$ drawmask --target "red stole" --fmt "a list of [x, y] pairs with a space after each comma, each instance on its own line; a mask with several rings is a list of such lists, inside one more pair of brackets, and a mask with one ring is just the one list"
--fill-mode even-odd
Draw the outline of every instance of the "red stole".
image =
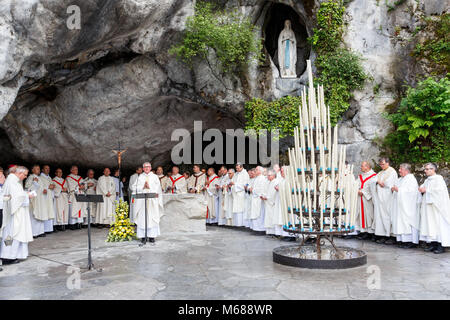
[[[68, 174], [67, 178], [71, 178], [73, 180], [77, 182], [79, 187], [81, 186], [80, 182], [82, 178], [80, 175], [80, 178], [77, 180], [73, 177], [69, 175]], [[82, 217], [81, 216], [81, 208], [78, 212], [78, 218]], [[75, 200], [76, 202], [76, 199]], [[70, 201], [69, 202], [70, 204]]]
[[[220, 178], [216, 175], [213, 179], [209, 181], [209, 176], [207, 179], [207, 187], [206, 185], [207, 189], [211, 183], [215, 180], [215, 179]], [[207, 210], [206, 219], [210, 218], [209, 217], [209, 209], [207, 206]], [[197, 183], [197, 180], [196, 181]]]
[[209, 187], [209, 186], [215, 179], [220, 178], [216, 175], [210, 182], [209, 180], [209, 176], [207, 182], [207, 187]]
[[78, 186], [82, 186], [80, 184], [80, 182], [82, 178], [80, 175], [80, 178], [77, 180], [73, 177], [69, 175], [69, 176], [66, 177], [69, 178], [70, 178], [78, 183]]
[[64, 178], [63, 183], [59, 183], [58, 181], [53, 179], [52, 181], [59, 185], [60, 186], [62, 187], [60, 188], [64, 188], [65, 182], [66, 184], [66, 180]]
[[[366, 228], [365, 223], [364, 207], [363, 200], [363, 195], [361, 195], [361, 210], [362, 228], [364, 229]], [[373, 177], [377, 175], [376, 172], [365, 179], [362, 178], [362, 175], [359, 175], [360, 181], [361, 181], [361, 185], [360, 189], [362, 190], [364, 186], [365, 182], [366, 182]]]
[[174, 192], [174, 187], [176, 182], [185, 177], [182, 175], [180, 177], [174, 180], [171, 175], [170, 177], [169, 175], [169, 177], [172, 182], [172, 195]]

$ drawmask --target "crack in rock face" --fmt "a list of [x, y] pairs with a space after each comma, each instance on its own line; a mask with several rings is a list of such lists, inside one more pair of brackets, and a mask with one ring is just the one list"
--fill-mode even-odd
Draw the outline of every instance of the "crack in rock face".
[[[25, 1], [3, 0], [0, 13], [0, 163], [4, 165], [12, 161], [43, 162], [68, 165], [74, 160], [86, 166], [110, 166], [116, 164], [111, 149], [117, 148], [118, 139], [128, 149], [123, 166], [130, 168], [146, 159], [164, 164], [170, 162], [170, 149], [177, 143], [170, 140], [172, 129], [185, 128], [192, 133], [194, 120], [203, 120], [203, 128], [234, 129], [244, 125], [244, 102], [253, 97], [273, 100], [286, 94], [281, 91], [274, 44], [277, 35], [270, 32], [270, 23], [287, 19], [301, 19], [293, 24], [302, 45], [306, 45], [306, 37], [311, 35], [320, 0], [288, 1], [243, 0], [219, 1], [219, 7], [229, 10], [236, 9], [251, 18], [265, 40], [266, 61], [261, 65], [252, 64], [244, 74], [219, 75], [219, 80], [203, 61], [195, 61], [192, 70], [169, 54], [168, 49], [181, 40], [187, 18], [194, 13], [194, 0], [29, 0]], [[412, 68], [405, 64], [394, 66], [406, 53], [392, 43], [389, 30], [394, 30], [396, 17], [404, 16], [402, 9], [388, 14], [386, 6], [362, 0], [352, 0], [347, 7], [348, 29], [345, 39], [346, 45], [364, 55], [363, 66], [381, 87], [379, 95], [374, 96], [371, 83], [355, 95], [348, 117], [342, 120], [342, 143], [349, 145], [352, 163], [378, 156], [378, 150], [372, 140], [384, 136], [390, 128], [380, 114], [386, 105], [395, 101], [399, 84], [398, 70]], [[80, 29], [70, 29], [66, 23], [75, 14], [67, 10], [73, 4], [80, 9]], [[422, 0], [412, 9], [425, 11], [425, 15], [443, 11], [442, 6], [431, 6], [429, 0], [425, 8]], [[305, 77], [300, 75], [304, 67], [299, 65], [299, 76], [292, 88], [294, 94]], [[302, 46], [300, 56], [309, 57], [314, 63], [315, 53]], [[403, 6], [409, 6], [415, 0], [409, 0]], [[384, 26], [383, 33], [378, 28], [380, 24]]]

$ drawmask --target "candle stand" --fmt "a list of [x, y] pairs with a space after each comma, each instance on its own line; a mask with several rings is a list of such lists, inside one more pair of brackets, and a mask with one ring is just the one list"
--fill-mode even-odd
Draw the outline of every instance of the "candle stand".
[[[316, 89], [313, 84], [311, 63], [307, 60], [307, 71], [309, 75], [309, 85], [308, 94], [304, 88], [301, 99], [302, 103], [299, 107], [299, 126], [294, 129], [294, 148], [288, 149], [289, 165], [282, 167], [282, 174], [284, 178], [279, 187], [280, 197], [280, 203], [284, 226], [283, 230], [301, 241], [300, 245], [285, 246], [274, 249], [273, 254], [273, 262], [285, 265], [306, 268], [333, 269], [340, 269], [360, 266], [367, 263], [367, 256], [363, 251], [348, 247], [339, 247], [334, 243], [335, 236], [344, 236], [354, 232], [356, 228], [357, 210], [359, 184], [353, 173], [353, 165], [348, 165], [346, 161], [346, 151], [345, 146], [339, 146], [337, 125], [332, 129], [330, 118], [330, 109], [325, 105], [324, 90], [320, 85]], [[314, 245], [306, 244], [313, 237]]]

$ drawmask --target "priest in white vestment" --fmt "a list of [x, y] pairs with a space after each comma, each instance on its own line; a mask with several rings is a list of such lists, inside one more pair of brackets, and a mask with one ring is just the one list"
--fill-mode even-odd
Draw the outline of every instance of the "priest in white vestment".
[[48, 220], [48, 212], [46, 206], [47, 202], [44, 194], [44, 189], [46, 185], [45, 181], [40, 178], [40, 168], [37, 164], [32, 167], [32, 172], [26, 180], [25, 183], [25, 189], [29, 192], [33, 192], [37, 195], [30, 200], [29, 210], [32, 228], [33, 237], [45, 237], [45, 221]]
[[44, 221], [35, 219], [33, 212], [36, 201], [36, 197], [39, 189], [40, 188], [39, 183], [40, 167], [36, 165], [32, 167], [31, 173], [28, 176], [24, 183], [24, 187], [27, 192], [35, 192], [36, 196], [30, 199], [28, 209], [30, 215], [30, 219], [32, 228], [32, 233], [34, 238], [45, 234], [44, 229]]
[[393, 197], [391, 210], [392, 218], [392, 232], [397, 238], [397, 242], [401, 243], [401, 248], [411, 248], [416, 246], [419, 242], [419, 233], [420, 213], [417, 205], [420, 194], [418, 191], [418, 184], [416, 179], [413, 174], [410, 173], [411, 167], [408, 163], [404, 163], [399, 166], [400, 177], [391, 189], [393, 193]]
[[219, 204], [219, 193], [216, 187], [219, 183], [219, 177], [215, 174], [215, 170], [212, 168], [208, 168], [207, 174], [208, 176], [205, 188], [203, 189], [206, 191], [207, 207], [207, 213], [206, 224], [218, 224], [218, 218], [219, 220], [218, 214], [219, 208], [218, 210]]
[[251, 195], [252, 193], [251, 211], [250, 217], [251, 221], [251, 229], [258, 232], [265, 232], [264, 221], [265, 220], [264, 213], [264, 208], [261, 197], [264, 194], [267, 187], [267, 181], [266, 177], [262, 174], [263, 172], [263, 168], [259, 166], [255, 170], [255, 179], [253, 185], [254, 186], [250, 189]]
[[245, 186], [245, 190], [244, 211], [244, 218], [243, 216], [244, 225], [247, 229], [251, 227], [251, 218], [250, 220], [251, 212], [251, 204], [252, 196], [250, 191], [253, 186], [253, 183], [255, 179], [255, 169], [253, 168], [249, 170], [248, 171], [249, 177], [249, 181], [247, 185]]
[[130, 177], [129, 184], [129, 193], [130, 197], [129, 212], [130, 223], [135, 223], [135, 195], [137, 191], [137, 181], [139, 176], [143, 171], [142, 166], [138, 166], [136, 169], [135, 173]]
[[374, 197], [374, 218], [375, 234], [378, 238], [377, 243], [394, 244], [396, 239], [390, 238], [391, 234], [391, 203], [393, 198], [393, 194], [391, 190], [398, 178], [397, 172], [391, 167], [388, 158], [380, 158], [379, 164], [382, 169], [377, 175], [376, 197]]
[[[160, 215], [163, 209], [162, 189], [159, 179], [155, 174], [151, 172], [151, 164], [147, 162], [143, 164], [143, 168], [144, 172], [139, 176], [138, 181], [137, 193], [152, 193], [156, 194], [156, 198], [144, 199], [136, 199], [136, 213], [137, 235], [143, 242], [147, 240], [145, 238], [146, 226], [147, 228], [147, 236], [150, 242], [155, 242], [155, 238], [160, 235], [160, 229], [159, 225], [160, 221]], [[146, 219], [145, 202], [147, 200], [147, 217]]]
[[158, 177], [160, 181], [161, 186], [163, 193], [165, 193], [170, 192], [169, 187], [171, 186], [171, 182], [169, 178], [164, 173], [163, 167], [162, 166], [158, 166], [156, 169], [156, 172], [155, 172]]
[[44, 233], [52, 233], [54, 230], [53, 226], [55, 218], [54, 197], [54, 193], [55, 185], [52, 178], [50, 176], [50, 168], [47, 164], [42, 167], [42, 171], [40, 175], [40, 179], [44, 187], [43, 192], [44, 203], [45, 209], [48, 213], [48, 219], [44, 221]]
[[179, 174], [179, 167], [174, 165], [172, 169], [172, 173], [169, 177], [170, 181], [169, 187], [167, 187], [169, 193], [176, 194], [182, 194], [187, 193], [187, 185], [188, 185], [184, 175]]
[[28, 173], [28, 169], [24, 167], [18, 166], [13, 173], [9, 174], [5, 183], [3, 193], [4, 198], [3, 223], [0, 229], [1, 240], [0, 251], [0, 257], [3, 261], [3, 264], [9, 264], [18, 262], [28, 257], [28, 243], [33, 241], [32, 229], [29, 210], [30, 199], [34, 197], [35, 192], [27, 192], [23, 190], [22, 182], [26, 177]]
[[275, 210], [280, 209], [276, 205], [279, 201], [279, 195], [278, 188], [280, 180], [277, 176], [276, 172], [272, 169], [267, 171], [267, 178], [268, 182], [266, 192], [260, 197], [264, 202], [265, 210], [264, 227], [267, 235], [275, 235], [275, 220], [278, 214]]
[[232, 182], [235, 178], [235, 170], [231, 168], [228, 171], [228, 184], [225, 185], [224, 190], [225, 191], [224, 198], [224, 208], [225, 218], [226, 220], [225, 225], [230, 226], [232, 225], [233, 213], [233, 194], [232, 190], [233, 190]]
[[[287, 232], [283, 228], [286, 223], [284, 220], [284, 212], [288, 212], [287, 198], [286, 197], [290, 194], [287, 192], [288, 186], [285, 173], [286, 173], [287, 167], [282, 167], [280, 171], [280, 181], [278, 186], [274, 188], [278, 190], [278, 198], [276, 199], [274, 211], [274, 219], [273, 217], [275, 231], [275, 235], [280, 236], [283, 241], [296, 241], [296, 238]], [[281, 198], [281, 195], [284, 195], [284, 199]]]
[[116, 169], [114, 173], [113, 179], [116, 187], [115, 196], [116, 201], [119, 202], [121, 199], [123, 202], [123, 182], [119, 180], [120, 176], [120, 170], [118, 169]]
[[424, 183], [420, 186], [419, 191], [422, 195], [420, 210], [420, 239], [430, 244], [425, 250], [439, 254], [445, 252], [444, 247], [450, 247], [450, 204], [447, 186], [442, 176], [437, 174], [436, 173], [437, 168], [435, 164], [431, 163], [425, 164], [425, 171], [427, 178]]
[[116, 185], [113, 177], [110, 176], [110, 168], [105, 168], [103, 173], [105, 174], [99, 178], [97, 184], [97, 194], [103, 196], [103, 202], [97, 204], [97, 210], [95, 218], [95, 223], [101, 226], [108, 227], [114, 223], [115, 216], [116, 200]]
[[64, 231], [68, 224], [69, 214], [69, 204], [68, 191], [67, 187], [68, 185], [66, 180], [62, 177], [63, 175], [62, 169], [58, 168], [55, 172], [56, 176], [53, 180], [55, 187], [54, 191], [55, 203], [55, 224], [56, 228], [60, 231]]
[[193, 168], [193, 173], [187, 181], [187, 188], [189, 193], [201, 193], [201, 192], [203, 188], [206, 184], [206, 173], [202, 172], [199, 165], [194, 165]]
[[232, 225], [236, 227], [240, 227], [244, 226], [243, 215], [244, 217], [245, 195], [245, 186], [248, 185], [249, 180], [249, 176], [246, 170], [241, 163], [236, 163], [236, 172], [231, 183], [233, 195], [233, 214]]
[[377, 174], [372, 170], [371, 165], [368, 161], [363, 161], [361, 164], [361, 173], [358, 178], [359, 182], [359, 187], [357, 203], [357, 216], [355, 222], [355, 230], [359, 232], [358, 239], [364, 240], [374, 236], [375, 229], [374, 222], [374, 206], [373, 201], [376, 191]]
[[279, 165], [280, 164], [275, 164], [274, 166], [273, 164], [273, 169], [275, 172], [276, 173], [276, 177], [280, 179], [282, 178], [281, 169]]
[[[93, 195], [98, 194], [96, 190], [98, 181], [94, 178], [95, 173], [93, 169], [89, 169], [87, 172], [87, 176], [83, 181], [84, 186], [85, 184], [85, 191], [87, 195]], [[91, 218], [91, 223], [92, 221], [95, 225], [95, 218], [97, 210], [97, 203], [86, 203], [86, 211], [89, 207]], [[87, 218], [84, 219], [84, 224], [87, 225]]]
[[225, 196], [228, 183], [229, 184], [230, 180], [228, 174], [228, 170], [226, 167], [222, 166], [219, 171], [219, 175], [220, 175], [219, 181], [216, 187], [219, 197], [218, 225], [220, 226], [225, 225], [227, 224], [227, 220], [225, 214]]
[[[0, 228], [2, 227], [3, 215], [3, 190], [6, 179], [5, 175], [4, 174], [3, 168], [0, 167]], [[0, 260], [0, 267], [1, 265], [1, 258]], [[0, 236], [1, 238], [1, 234], [0, 232]]]
[[80, 194], [84, 194], [85, 185], [81, 184], [82, 180], [82, 177], [78, 175], [78, 166], [73, 165], [70, 170], [71, 173], [66, 177], [67, 185], [68, 183], [69, 201], [69, 209], [70, 213], [69, 218], [69, 225], [71, 230], [75, 230], [76, 228], [81, 229], [84, 219], [87, 215], [86, 210], [86, 203], [77, 202], [75, 195]]

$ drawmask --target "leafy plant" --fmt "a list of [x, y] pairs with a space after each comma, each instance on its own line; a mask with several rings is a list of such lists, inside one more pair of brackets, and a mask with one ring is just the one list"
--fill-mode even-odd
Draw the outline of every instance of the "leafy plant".
[[308, 39], [318, 54], [332, 52], [339, 48], [343, 40], [342, 40], [344, 29], [344, 18], [345, 8], [341, 2], [341, 1], [330, 0], [321, 4], [317, 14], [317, 27], [313, 31], [313, 36]]
[[397, 111], [386, 116], [391, 120], [395, 127], [394, 131], [387, 135], [383, 142], [384, 153], [390, 155], [396, 163], [404, 162], [417, 163], [430, 162], [449, 162], [450, 158], [449, 142], [450, 132], [450, 122], [449, 118], [450, 108], [450, 79], [446, 77], [438, 81], [432, 78], [429, 78], [419, 83], [417, 88], [409, 88], [406, 93], [406, 97], [403, 98]]
[[318, 54], [316, 65], [318, 69], [318, 77], [317, 81], [324, 86], [326, 102], [330, 107], [331, 118], [332, 124], [335, 124], [350, 105], [350, 101], [353, 96], [352, 91], [356, 89], [361, 89], [368, 77], [365, 72], [361, 64], [361, 57], [350, 50], [342, 46], [343, 43], [344, 21], [345, 8], [341, 0], [331, 0], [322, 3], [318, 11], [317, 18], [317, 26], [314, 30], [314, 35], [308, 39], [314, 49]]
[[245, 104], [246, 130], [254, 129], [257, 132], [262, 129], [267, 129], [268, 131], [278, 129], [280, 138], [293, 135], [294, 128], [299, 125], [299, 114], [298, 109], [301, 102], [301, 98], [288, 96], [275, 101], [269, 102], [258, 98], [254, 98]]
[[[210, 69], [214, 72], [217, 68], [226, 73], [242, 70], [246, 68], [252, 60], [258, 60], [262, 58], [262, 40], [255, 36], [255, 27], [251, 22], [249, 18], [246, 18], [236, 11], [230, 12], [214, 10], [213, 4], [203, 1], [197, 3], [195, 9], [195, 14], [187, 19], [186, 29], [181, 43], [172, 47], [168, 52], [174, 54], [187, 64], [191, 66], [195, 58], [199, 58], [207, 62]], [[211, 52], [215, 52], [214, 53], [219, 65], [216, 65], [214, 59], [211, 59]]]
[[343, 114], [350, 106], [350, 101], [353, 96], [352, 91], [356, 89], [362, 89], [367, 76], [360, 63], [360, 57], [347, 49], [340, 48], [331, 53], [323, 54], [317, 58], [316, 62], [319, 72], [319, 76], [316, 81], [323, 85], [327, 104], [330, 108], [330, 119], [333, 125], [336, 124]]

